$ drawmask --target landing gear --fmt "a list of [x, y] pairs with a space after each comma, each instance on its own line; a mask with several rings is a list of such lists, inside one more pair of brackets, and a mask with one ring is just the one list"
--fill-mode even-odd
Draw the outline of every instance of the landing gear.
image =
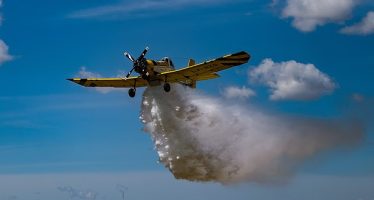
[[169, 83], [165, 83], [163, 87], [165, 92], [169, 92], [171, 89], [171, 87]]
[[132, 99], [134, 97], [136, 93], [136, 89], [134, 88], [130, 88], [128, 92], [129, 95]]

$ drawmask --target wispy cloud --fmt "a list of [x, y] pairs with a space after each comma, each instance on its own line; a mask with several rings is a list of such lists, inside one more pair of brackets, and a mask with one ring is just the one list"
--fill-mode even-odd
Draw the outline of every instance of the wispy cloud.
[[58, 190], [62, 192], [67, 193], [71, 199], [75, 198], [85, 200], [95, 200], [98, 195], [99, 194], [95, 192], [90, 190], [79, 190], [69, 186], [61, 186], [63, 187], [58, 187]]
[[202, 7], [213, 6], [230, 3], [232, 1], [226, 0], [143, 0], [139, 1], [130, 2], [126, 1], [122, 1], [119, 3], [107, 5], [100, 6], [76, 11], [67, 15], [70, 18], [88, 18], [105, 17], [119, 15], [137, 15], [146, 16], [157, 13], [162, 12], [169, 13], [183, 8], [184, 9], [190, 7]]
[[[87, 70], [86, 67], [81, 67], [81, 68], [77, 75], [78, 76], [81, 78], [102, 78], [102, 75], [98, 73], [92, 72]], [[123, 91], [123, 89], [116, 88], [102, 87], [95, 87], [95, 90], [101, 93], [107, 93], [115, 91]], [[117, 77], [119, 76], [118, 74]]]
[[232, 86], [228, 86], [230, 87], [227, 87], [221, 92], [224, 97], [230, 99], [247, 99], [256, 95], [256, 93], [251, 89], [244, 86], [240, 87]]
[[366, 35], [373, 34], [374, 32], [374, 11], [371, 11], [367, 13], [367, 14], [362, 20], [362, 21], [358, 23], [351, 26], [344, 27], [340, 32], [344, 34], [355, 35]]
[[49, 126], [42, 125], [35, 122], [31, 120], [21, 119], [11, 119], [13, 120], [9, 120], [3, 121], [0, 123], [0, 125], [4, 127], [8, 127], [20, 129], [22, 128], [25, 129], [38, 129], [47, 127]]

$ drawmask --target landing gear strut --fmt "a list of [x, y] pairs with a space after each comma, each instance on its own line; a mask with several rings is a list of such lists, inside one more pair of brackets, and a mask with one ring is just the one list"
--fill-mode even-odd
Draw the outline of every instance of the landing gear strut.
[[134, 88], [130, 88], [128, 92], [129, 95], [132, 99], [134, 97], [136, 93], [136, 89]]
[[163, 87], [165, 92], [169, 92], [171, 89], [171, 87], [169, 83], [165, 83]]

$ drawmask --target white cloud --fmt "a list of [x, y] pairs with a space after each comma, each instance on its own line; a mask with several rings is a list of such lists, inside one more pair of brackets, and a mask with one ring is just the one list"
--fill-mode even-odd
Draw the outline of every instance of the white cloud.
[[[86, 67], [81, 67], [81, 69], [78, 73], [77, 76], [81, 78], [102, 78], [102, 76], [101, 74], [88, 71], [87, 71]], [[101, 93], [108, 93], [114, 91], [122, 91], [122, 89], [106, 87], [95, 87], [95, 90]]]
[[252, 90], [251, 89], [244, 86], [242, 88], [234, 86], [229, 86], [231, 87], [226, 87], [222, 92], [223, 96], [229, 99], [236, 98], [243, 99], [247, 99], [251, 97], [256, 95], [256, 93]]
[[292, 22], [293, 26], [301, 31], [305, 32], [309, 32], [315, 30], [317, 26], [321, 26], [330, 23], [336, 23], [341, 22], [350, 17], [353, 8], [358, 2], [354, 0], [287, 0], [286, 7], [283, 9], [282, 16], [286, 18], [293, 18]]
[[300, 100], [309, 100], [318, 98], [323, 95], [331, 93], [336, 88], [336, 84], [332, 81], [330, 77], [317, 69], [313, 64], [307, 64], [299, 63], [293, 60], [284, 62], [277, 63], [270, 59], [265, 59], [259, 66], [249, 71], [250, 80], [259, 83], [263, 84], [269, 87], [271, 91], [270, 100], [283, 100], [287, 99]]
[[371, 11], [367, 13], [367, 14], [362, 20], [362, 21], [358, 23], [351, 26], [344, 27], [340, 32], [345, 34], [360, 35], [366, 35], [373, 34], [374, 32], [374, 11]]
[[[4, 63], [5, 62], [12, 60], [13, 58], [9, 53], [9, 48], [4, 41], [0, 39], [0, 65]], [[0, 25], [1, 25], [3, 20], [0, 12]], [[2, 7], [2, 0], [0, 0], [0, 7]]]
[[5, 43], [4, 41], [0, 39], [0, 65], [4, 63], [5, 62], [12, 60], [13, 58], [9, 53], [9, 48]]
[[128, 14], [145, 16], [153, 14], [157, 11], [165, 12], [166, 9], [168, 13], [180, 9], [184, 9], [188, 7], [195, 6], [208, 6], [220, 4], [225, 3], [229, 3], [229, 0], [143, 0], [141, 1], [137, 1], [133, 3], [129, 3], [128, 1], [122, 1], [119, 3], [101, 6], [80, 10], [79, 10], [68, 15], [68, 17], [73, 18], [91, 18], [104, 16], [123, 15], [130, 15]]

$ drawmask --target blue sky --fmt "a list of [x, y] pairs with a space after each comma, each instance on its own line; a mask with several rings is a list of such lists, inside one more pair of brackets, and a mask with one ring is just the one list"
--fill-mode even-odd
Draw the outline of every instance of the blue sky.
[[[38, 198], [31, 196], [38, 193], [40, 199], [67, 199], [67, 195], [57, 190], [57, 186], [70, 185], [81, 190], [91, 189], [100, 194], [100, 199], [120, 199], [115, 188], [116, 184], [125, 184], [132, 199], [147, 199], [142, 183], [148, 188], [161, 188], [149, 190], [154, 198], [174, 199], [174, 195], [183, 198], [187, 197], [225, 199], [233, 197], [240, 199], [298, 199], [302, 198], [319, 199], [373, 199], [374, 194], [370, 187], [374, 182], [373, 133], [373, 120], [369, 117], [373, 110], [374, 85], [372, 81], [374, 61], [374, 4], [370, 1], [336, 0], [334, 5], [312, 0], [262, 1], [239, 0], [234, 2], [224, 0], [132, 1], [117, 0], [103, 1], [48, 1], [44, 0], [24, 1], [9, 1], [3, 0], [0, 11], [2, 18], [0, 37], [4, 44], [0, 44], [0, 178], [0, 198], [5, 199], [15, 195], [20, 199]], [[321, 118], [338, 117], [351, 112], [366, 120], [365, 140], [359, 145], [350, 149], [338, 149], [314, 157], [303, 164], [287, 184], [280, 186], [267, 186], [250, 183], [227, 187], [212, 183], [203, 184], [177, 180], [160, 164], [150, 136], [142, 131], [143, 126], [139, 119], [142, 89], [138, 90], [136, 99], [129, 98], [126, 90], [113, 91], [106, 93], [81, 87], [65, 80], [79, 74], [83, 66], [87, 71], [106, 76], [115, 76], [127, 73], [131, 63], [122, 55], [125, 50], [137, 56], [146, 46], [150, 46], [147, 58], [158, 59], [168, 55], [178, 67], [184, 67], [190, 57], [199, 62], [243, 50], [253, 55], [249, 63], [220, 73], [221, 78], [197, 84], [199, 90], [218, 99], [238, 98], [262, 108], [286, 114]], [[296, 77], [305, 80], [297, 91], [281, 87], [283, 80], [276, 73], [282, 73], [291, 81]], [[309, 63], [313, 73], [300, 73]], [[255, 69], [264, 69], [267, 66], [271, 71], [254, 73]], [[276, 92], [282, 95], [277, 98], [270, 97]], [[46, 182], [33, 185], [40, 178]], [[272, 60], [273, 64], [263, 62], [267, 58]], [[232, 96], [228, 95], [230, 88], [235, 90]], [[332, 190], [322, 189], [323, 183]], [[314, 91], [310, 97], [304, 91]], [[202, 191], [206, 191], [205, 196], [198, 196]], [[169, 192], [172, 196], [165, 196], [164, 192]], [[317, 2], [316, 9], [310, 9]], [[291, 66], [292, 74], [286, 66]]]

